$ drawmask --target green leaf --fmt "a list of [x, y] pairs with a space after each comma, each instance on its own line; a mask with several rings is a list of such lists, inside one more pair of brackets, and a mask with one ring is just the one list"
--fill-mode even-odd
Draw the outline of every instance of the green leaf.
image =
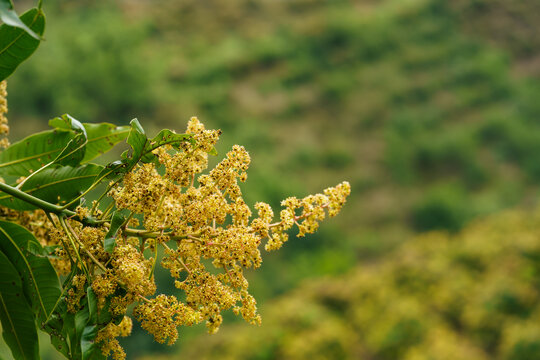
[[94, 342], [99, 330], [99, 325], [91, 325], [84, 328], [81, 339], [82, 360], [97, 360], [106, 359], [106, 357], [102, 354], [100, 346]]
[[87, 291], [87, 298], [89, 313], [89, 321], [94, 324], [97, 323], [98, 319], [98, 302], [97, 297], [93, 290], [91, 286], [88, 286]]
[[4, 177], [10, 175], [19, 177], [28, 175], [55, 159], [75, 135], [73, 132], [61, 130], [51, 130], [38, 133], [30, 136], [18, 142], [13, 144], [8, 148], [0, 153], [0, 176]]
[[125, 162], [120, 160], [117, 160], [105, 166], [105, 167], [98, 176], [98, 178], [102, 178], [113, 179], [117, 177], [122, 174], [126, 173], [129, 169], [129, 165]]
[[[76, 135], [74, 131], [68, 130], [62, 119], [57, 118], [50, 121], [50, 124], [57, 127], [53, 130], [41, 132], [30, 136], [18, 142], [13, 144], [7, 149], [0, 153], [0, 176], [4, 177], [9, 176], [19, 177], [23, 176], [27, 176], [58, 157], [61, 152]], [[88, 139], [86, 146], [86, 151], [82, 160], [83, 164], [108, 151], [115, 145], [126, 137], [128, 132], [129, 127], [117, 127], [114, 125], [106, 123], [99, 124], [84, 124]]]
[[20, 28], [27, 32], [28, 34], [38, 40], [42, 39], [24, 23], [19, 17], [15, 11], [11, 0], [0, 0], [0, 19], [7, 25]]
[[129, 215], [129, 210], [123, 209], [124, 210], [115, 211], [112, 216], [111, 224], [109, 230], [106, 235], [104, 241], [104, 248], [106, 252], [112, 253], [116, 244], [116, 236], [119, 229]]
[[49, 126], [60, 129], [69, 130], [74, 130], [75, 132], [82, 133], [86, 134], [86, 130], [82, 123], [77, 120], [68, 114], [63, 115], [49, 120]]
[[137, 119], [133, 119], [130, 123], [131, 128], [128, 136], [126, 141], [131, 147], [131, 151], [126, 151], [122, 154], [122, 158], [129, 166], [131, 168], [137, 164], [140, 160], [143, 155], [144, 150], [148, 141], [147, 137], [144, 130]]
[[86, 153], [81, 163], [85, 163], [107, 152], [118, 143], [126, 138], [130, 130], [130, 126], [118, 126], [108, 123], [103, 123], [97, 124], [85, 123], [84, 126], [87, 132], [88, 140], [86, 147]]
[[64, 149], [61, 152], [50, 164], [51, 165], [55, 164], [75, 167], [80, 164], [85, 154], [87, 139], [85, 133], [79, 133], [72, 139], [71, 139]]
[[97, 323], [100, 324], [104, 324], [109, 323], [113, 319], [111, 314], [109, 310], [110, 310], [111, 298], [114, 296], [108, 296], [105, 298], [105, 302], [103, 306], [98, 311], [98, 319]]
[[123, 161], [129, 165], [127, 170], [131, 169], [134, 166], [140, 161], [145, 163], [156, 162], [158, 158], [151, 152], [155, 149], [164, 145], [169, 144], [178, 149], [180, 148], [180, 144], [183, 142], [189, 141], [193, 143], [193, 137], [189, 134], [177, 134], [173, 131], [167, 129], [161, 130], [153, 139], [148, 139], [143, 129], [137, 119], [133, 119], [130, 123], [131, 129], [126, 142], [132, 147], [130, 152], [127, 151], [122, 154]]
[[[29, 194], [51, 203], [62, 205], [69, 202], [78, 196], [92, 185], [104, 168], [100, 165], [90, 164], [87, 164], [76, 167], [64, 166], [54, 166], [46, 169], [32, 177], [22, 186], [21, 190]], [[0, 192], [0, 204], [15, 210], [29, 210], [36, 209], [35, 206], [7, 194]]]
[[2, 324], [3, 337], [6, 343], [10, 348], [15, 359], [39, 359], [39, 349], [37, 333], [34, 317], [31, 309], [23, 293], [22, 282], [19, 274], [7, 256], [2, 252], [0, 252], [0, 320]]
[[75, 315], [74, 321], [75, 327], [76, 343], [80, 343], [80, 340], [82, 336], [84, 330], [89, 321], [89, 310], [88, 305], [86, 302], [83, 307], [76, 312]]
[[9, 26], [16, 23], [15, 18], [17, 18], [16, 14], [7, 15], [10, 9], [6, 5], [6, 0], [0, 0], [2, 14], [1, 18], [6, 23], [0, 26], [0, 81], [5, 79], [14, 72], [14, 70], [36, 50], [40, 43], [39, 37], [36, 34], [42, 35], [45, 27], [45, 18], [43, 12], [39, 9], [33, 8], [22, 15], [19, 21], [33, 32], [34, 37], [21, 27]]
[[189, 141], [193, 143], [193, 138], [191, 134], [178, 134], [173, 131], [166, 129], [162, 129], [158, 134], [158, 135], [151, 139], [146, 145], [143, 152], [143, 156], [141, 157], [141, 161], [147, 163], [156, 161], [156, 156], [151, 152], [155, 149], [166, 144], [169, 144], [178, 149], [180, 148], [180, 143]]
[[[74, 333], [74, 326], [72, 323], [74, 318], [73, 314], [68, 313], [65, 297], [61, 297], [52, 314], [50, 315], [48, 320], [43, 327], [43, 330], [50, 334], [51, 340], [51, 344], [60, 352], [65, 355], [68, 359], [72, 358], [71, 355], [70, 348], [67, 341], [69, 334]], [[64, 286], [69, 286], [69, 281], [65, 281]]]
[[50, 126], [66, 130], [73, 130], [76, 135], [68, 143], [56, 158], [51, 162], [48, 165], [56, 164], [70, 166], [74, 167], [80, 164], [85, 155], [87, 140], [87, 134], [83, 125], [77, 120], [67, 114], [65, 114], [60, 117], [54, 118], [49, 121]]
[[217, 149], [215, 147], [211, 147], [213, 148], [207, 153], [212, 156], [217, 156], [218, 154]]
[[0, 250], [9, 258], [21, 277], [25, 296], [31, 304], [31, 308], [42, 325], [46, 322], [60, 297], [60, 287], [58, 277], [54, 269], [46, 257], [35, 256], [28, 250], [30, 246], [34, 249], [40, 245], [33, 235], [23, 227], [13, 223], [4, 221], [0, 221]]

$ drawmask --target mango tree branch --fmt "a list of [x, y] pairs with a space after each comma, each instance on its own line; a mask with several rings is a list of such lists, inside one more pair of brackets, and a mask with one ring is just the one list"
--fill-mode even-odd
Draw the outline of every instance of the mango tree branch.
[[85, 225], [92, 226], [96, 226], [104, 222], [100, 221], [92, 217], [86, 217], [80, 220], [75, 216], [76, 214], [75, 212], [64, 208], [58, 205], [54, 204], [48, 202], [26, 193], [22, 191], [4, 183], [0, 183], [0, 191], [4, 192], [16, 198], [26, 202], [39, 208], [43, 210], [47, 213], [53, 213], [59, 216], [73, 217]]

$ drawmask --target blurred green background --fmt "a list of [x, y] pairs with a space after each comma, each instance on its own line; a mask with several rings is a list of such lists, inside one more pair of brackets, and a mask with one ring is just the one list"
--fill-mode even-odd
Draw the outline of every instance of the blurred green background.
[[[245, 145], [253, 158], [248, 181], [243, 188], [249, 205], [265, 200], [275, 207], [289, 195], [305, 196], [348, 179], [353, 192], [341, 215], [324, 223], [318, 234], [290, 241], [281, 251], [265, 255], [262, 268], [248, 276], [263, 317], [262, 328], [245, 325], [229, 313], [218, 335], [206, 335], [203, 327], [182, 328], [179, 342], [173, 347], [162, 346], [138, 328], [123, 343], [130, 359], [359, 359], [540, 359], [540, 221], [536, 210], [540, 179], [540, 4], [537, 0], [172, 0], [84, 0], [72, 1], [44, 0], [48, 23], [44, 42], [33, 57], [22, 65], [8, 81], [11, 141], [45, 128], [48, 119], [66, 112], [85, 122], [105, 121], [126, 124], [135, 116], [152, 134], [164, 127], [183, 131], [189, 117], [196, 115], [209, 128], [221, 128], [224, 133], [217, 147], [222, 156], [234, 143]], [[159, 274], [161, 291], [175, 292], [166, 274]], [[45, 348], [43, 359], [57, 359], [53, 351]], [[31, 5], [21, 0], [17, 8]]]

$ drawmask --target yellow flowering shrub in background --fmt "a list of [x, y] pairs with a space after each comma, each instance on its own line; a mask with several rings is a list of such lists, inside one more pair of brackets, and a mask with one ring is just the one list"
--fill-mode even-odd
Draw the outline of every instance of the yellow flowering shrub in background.
[[315, 280], [270, 304], [264, 310], [265, 326], [255, 330], [236, 325], [212, 338], [201, 337], [181, 352], [181, 358], [214, 359], [401, 359], [411, 360], [504, 359], [521, 360], [537, 358], [540, 350], [540, 243], [539, 239], [540, 213], [515, 212], [508, 212], [475, 222], [456, 235], [436, 232], [418, 236], [397, 249], [392, 255], [374, 264], [364, 264], [342, 278]]

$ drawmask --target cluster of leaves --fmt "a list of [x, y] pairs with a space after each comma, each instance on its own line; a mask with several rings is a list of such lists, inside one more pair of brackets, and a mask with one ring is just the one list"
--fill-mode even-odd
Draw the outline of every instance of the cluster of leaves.
[[[79, 204], [82, 196], [106, 178], [119, 175], [120, 164], [105, 166], [89, 163], [93, 159], [109, 150], [128, 135], [130, 127], [120, 127], [110, 124], [83, 124], [66, 115], [49, 121], [53, 129], [30, 136], [14, 144], [0, 154], [0, 174], [8, 184], [1, 184], [6, 192], [2, 193], [0, 202], [4, 207], [3, 218], [12, 218], [15, 213], [4, 208], [20, 211], [27, 211], [42, 208], [51, 213], [72, 216], [76, 213], [71, 210]], [[84, 352], [92, 351], [91, 341], [95, 335], [95, 328], [86, 324], [97, 322], [97, 303], [90, 293], [84, 311], [74, 314], [67, 313], [65, 295], [77, 268], [61, 282], [48, 257], [53, 256], [56, 247], [42, 246], [33, 234], [23, 227], [12, 222], [2, 221], [0, 225], [2, 236], [0, 243], [3, 276], [0, 290], [2, 301], [1, 316], [4, 338], [16, 359], [33, 359], [38, 357], [37, 326], [51, 334], [53, 343], [59, 351], [73, 359], [80, 358]], [[128, 170], [130, 161], [124, 161], [122, 169]], [[107, 321], [101, 317], [111, 316], [102, 311], [99, 321]]]
[[371, 359], [384, 360], [399, 359], [416, 360], [439, 359], [488, 359], [523, 360], [536, 358], [540, 347], [538, 317], [540, 313], [540, 244], [538, 240], [539, 212], [512, 211], [501, 214], [473, 223], [455, 236], [438, 231], [419, 236], [397, 249], [396, 253], [375, 264], [358, 267], [342, 278], [328, 278], [305, 284], [296, 290], [266, 306], [262, 314], [269, 320], [256, 333], [240, 325], [232, 326], [214, 337], [196, 340], [179, 355], [183, 358], [214, 359]]

